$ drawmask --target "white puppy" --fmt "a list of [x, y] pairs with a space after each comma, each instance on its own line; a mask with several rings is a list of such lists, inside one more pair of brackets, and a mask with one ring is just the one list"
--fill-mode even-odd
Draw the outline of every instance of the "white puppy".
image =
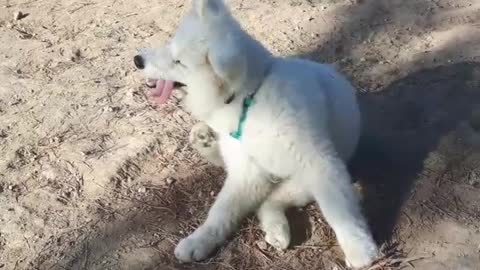
[[[148, 85], [154, 89], [150, 94], [160, 103], [166, 102], [174, 88], [181, 86], [186, 92], [183, 104], [195, 117], [203, 122], [193, 128], [190, 140], [208, 159], [217, 164], [224, 164], [228, 175], [223, 187], [206, 220], [196, 231], [179, 243], [175, 250], [176, 258], [185, 262], [204, 260], [231, 235], [246, 215], [253, 211], [257, 212], [268, 243], [279, 249], [286, 249], [290, 242], [290, 229], [284, 212], [287, 207], [299, 207], [315, 200], [332, 228], [345, 255], [347, 264], [353, 267], [361, 267], [370, 264], [377, 255], [377, 248], [359, 206], [359, 202], [345, 165], [356, 147], [360, 128], [360, 116], [354, 90], [349, 82], [329, 66], [303, 60], [274, 57], [262, 45], [247, 34], [232, 17], [222, 0], [193, 0], [193, 7], [183, 20], [172, 40], [164, 47], [157, 49], [144, 49], [134, 58], [136, 66], [144, 71]], [[219, 147], [221, 156], [216, 152]]]

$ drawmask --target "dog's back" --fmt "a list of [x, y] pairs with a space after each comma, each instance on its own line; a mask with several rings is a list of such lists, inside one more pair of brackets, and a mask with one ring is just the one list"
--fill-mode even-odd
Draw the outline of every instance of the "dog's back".
[[[276, 58], [273, 63], [269, 73], [264, 79], [262, 86], [259, 90], [259, 97], [266, 95], [266, 102], [272, 107], [291, 106], [297, 115], [295, 121], [305, 122], [305, 129], [318, 129], [322, 132], [328, 130], [330, 138], [335, 145], [336, 149], [344, 160], [348, 160], [354, 152], [360, 135], [361, 119], [354, 88], [349, 82], [330, 65], [317, 63], [307, 60], [292, 58]], [[304, 115], [300, 115], [302, 111], [306, 111]]]

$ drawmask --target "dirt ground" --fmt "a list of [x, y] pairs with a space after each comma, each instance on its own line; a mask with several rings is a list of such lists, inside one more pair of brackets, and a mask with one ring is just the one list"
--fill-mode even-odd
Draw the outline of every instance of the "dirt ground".
[[[186, 0], [63, 0], [0, 0], [0, 269], [241, 269], [344, 269], [342, 257], [332, 233], [315, 205], [291, 211], [291, 220], [295, 233], [294, 243], [287, 252], [278, 252], [267, 246], [254, 218], [247, 220], [238, 234], [210, 260], [203, 263], [180, 265], [173, 256], [173, 249], [178, 240], [190, 232], [203, 220], [221, 185], [224, 174], [197, 155], [188, 144], [187, 135], [194, 120], [173, 102], [156, 108], [146, 100], [141, 76], [134, 70], [132, 59], [138, 48], [161, 44], [172, 34], [180, 17], [191, 4]], [[365, 209], [377, 240], [383, 244], [387, 259], [381, 261], [372, 269], [396, 269], [400, 268], [480, 270], [480, 1], [474, 0], [231, 0], [232, 9], [246, 29], [278, 55], [295, 55], [315, 60], [334, 63], [347, 74], [358, 88], [365, 126], [358, 152], [351, 164], [351, 171], [363, 194]]]

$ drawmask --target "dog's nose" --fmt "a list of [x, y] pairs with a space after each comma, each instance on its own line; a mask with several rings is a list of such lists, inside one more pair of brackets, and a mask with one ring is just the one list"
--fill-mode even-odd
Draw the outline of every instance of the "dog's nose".
[[135, 66], [139, 69], [144, 69], [145, 65], [144, 67], [144, 61], [142, 57], [143, 56], [137, 55], [135, 56], [134, 57], [134, 62]]

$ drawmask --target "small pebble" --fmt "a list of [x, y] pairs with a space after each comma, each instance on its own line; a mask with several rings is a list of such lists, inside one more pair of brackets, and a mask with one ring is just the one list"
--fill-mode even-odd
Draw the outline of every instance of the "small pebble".
[[50, 143], [54, 144], [55, 143], [59, 143], [60, 142], [60, 138], [56, 136], [51, 138], [50, 139]]
[[16, 20], [21, 20], [23, 18], [24, 14], [20, 11], [15, 11], [14, 14], [13, 19]]
[[71, 61], [73, 62], [76, 62], [78, 60], [82, 57], [81, 51], [78, 49], [75, 49], [73, 50], [72, 51]]
[[20, 11], [16, 11], [15, 13], [14, 11], [14, 18], [13, 16], [14, 21], [19, 20], [20, 20], [27, 17], [30, 14], [28, 13], [24, 13]]
[[257, 245], [261, 250], [266, 250], [268, 247], [266, 242], [264, 241], [259, 241], [258, 240]]
[[120, 111], [120, 107], [116, 106], [106, 106], [108, 107], [104, 108], [105, 111], [112, 112], [116, 112]]
[[173, 185], [171, 184], [175, 183], [175, 179], [174, 179], [170, 177], [165, 180], [168, 186], [169, 185]]
[[469, 183], [472, 187], [476, 188], [480, 187], [480, 181], [472, 179], [472, 180], [469, 181]]

